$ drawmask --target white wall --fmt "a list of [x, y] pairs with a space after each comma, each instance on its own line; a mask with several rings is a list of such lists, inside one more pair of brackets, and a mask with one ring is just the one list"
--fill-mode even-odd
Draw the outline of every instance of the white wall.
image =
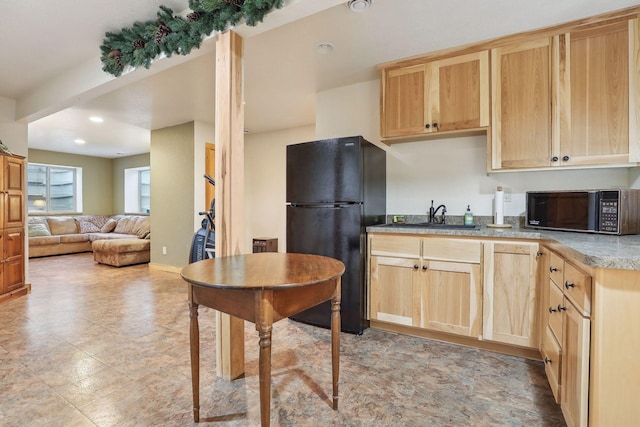
[[21, 155], [26, 157], [28, 153], [27, 142], [28, 144], [28, 128], [26, 124], [20, 124], [15, 121], [16, 111], [16, 101], [10, 98], [0, 97], [0, 140], [15, 154]]
[[[438, 204], [445, 203], [450, 215], [463, 215], [468, 203], [475, 215], [492, 215], [492, 199], [497, 186], [501, 184], [511, 195], [511, 202], [505, 203], [505, 215], [521, 215], [525, 210], [524, 192], [530, 190], [626, 187], [632, 184], [629, 170], [624, 168], [500, 173], [486, 174], [486, 136], [468, 136], [398, 144], [387, 147], [387, 213], [425, 215], [432, 199]], [[379, 82], [376, 80], [317, 93], [316, 119], [317, 123], [317, 138], [323, 138], [360, 134], [372, 142], [379, 144]]]
[[319, 92], [316, 96], [316, 139], [323, 139], [348, 136], [361, 135], [370, 142], [380, 145], [379, 119], [379, 82], [375, 80], [338, 88], [328, 91]]
[[315, 140], [315, 126], [308, 126], [278, 131], [245, 135], [245, 247], [249, 253], [252, 249], [252, 239], [258, 237], [273, 237], [278, 238], [278, 249], [281, 253], [286, 251], [286, 145]]

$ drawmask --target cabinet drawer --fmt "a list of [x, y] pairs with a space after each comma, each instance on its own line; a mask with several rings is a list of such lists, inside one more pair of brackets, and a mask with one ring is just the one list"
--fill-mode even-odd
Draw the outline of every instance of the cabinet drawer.
[[556, 402], [559, 403], [560, 399], [560, 389], [561, 385], [560, 381], [561, 367], [561, 348], [553, 333], [549, 327], [546, 327], [544, 337], [543, 335], [542, 352], [543, 360], [545, 364], [545, 371]]
[[549, 281], [549, 303], [548, 312], [549, 310], [548, 323], [549, 328], [553, 333], [558, 341], [558, 342], [562, 342], [563, 336], [563, 315], [559, 307], [563, 305], [563, 300], [564, 296], [562, 291], [555, 285], [553, 281]]
[[375, 235], [371, 238], [370, 253], [373, 256], [389, 256], [409, 258], [420, 258], [420, 243], [421, 239], [419, 237], [403, 236], [393, 236]]
[[552, 251], [550, 254], [549, 268], [550, 272], [550, 278], [555, 282], [557, 286], [562, 286], [563, 284], [564, 264], [564, 260], [554, 253]]
[[590, 316], [591, 306], [591, 276], [583, 272], [567, 262], [565, 263], [564, 280], [563, 284], [565, 295], [575, 304], [577, 309], [585, 316]]
[[481, 255], [481, 242], [477, 241], [457, 239], [429, 238], [423, 239], [423, 257], [426, 259], [459, 262], [476, 263], [480, 263]]

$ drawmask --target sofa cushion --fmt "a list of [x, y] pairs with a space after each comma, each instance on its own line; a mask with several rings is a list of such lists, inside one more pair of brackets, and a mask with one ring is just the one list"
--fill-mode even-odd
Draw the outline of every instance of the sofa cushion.
[[99, 227], [95, 224], [94, 223], [87, 220], [80, 220], [78, 221], [79, 225], [79, 229], [80, 233], [100, 232], [100, 227]]
[[35, 237], [29, 238], [29, 246], [39, 246], [52, 245], [56, 245], [60, 243], [60, 236], [42, 236], [40, 237]]
[[133, 215], [129, 216], [120, 217], [114, 230], [115, 233], [135, 235], [140, 238], [144, 237], [149, 231], [150, 227], [150, 217], [146, 216], [140, 216]]
[[136, 235], [124, 234], [115, 233], [111, 232], [113, 233], [90, 233], [88, 234], [89, 238], [90, 241], [103, 240], [110, 240], [132, 238], [137, 238], [137, 236]]
[[89, 236], [86, 234], [71, 234], [67, 235], [61, 235], [60, 238], [60, 242], [63, 243], [73, 243], [80, 242], [89, 241]]
[[115, 228], [118, 222], [114, 219], [110, 219], [106, 221], [106, 223], [101, 227], [100, 232], [103, 233], [107, 233], [112, 232]]
[[28, 236], [31, 237], [47, 236], [51, 236], [51, 234], [46, 224], [42, 223], [37, 223], [33, 224], [29, 224], [28, 227]]
[[52, 235], [74, 234], [78, 233], [78, 228], [76, 220], [74, 218], [66, 217], [48, 217], [48, 224]]

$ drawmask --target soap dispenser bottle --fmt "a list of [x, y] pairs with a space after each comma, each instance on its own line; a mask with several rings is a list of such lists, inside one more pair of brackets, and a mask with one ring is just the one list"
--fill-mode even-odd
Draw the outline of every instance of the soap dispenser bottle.
[[467, 226], [473, 226], [473, 214], [470, 209], [470, 205], [468, 205], [467, 209], [464, 215], [464, 225]]

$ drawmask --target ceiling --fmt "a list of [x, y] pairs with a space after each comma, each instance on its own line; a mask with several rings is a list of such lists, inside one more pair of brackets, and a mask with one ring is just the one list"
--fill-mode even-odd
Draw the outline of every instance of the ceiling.
[[[639, 4], [637, 0], [489, 0], [482, 2], [470, 0], [372, 0], [372, 7], [356, 14], [346, 7], [346, 0], [288, 0], [284, 8], [267, 16], [264, 23], [252, 28], [241, 25], [235, 29], [244, 38], [245, 127], [254, 133], [314, 124], [315, 120], [315, 94], [319, 91], [377, 78], [376, 65], [391, 60], [561, 23]], [[150, 130], [196, 120], [213, 123], [214, 114], [215, 48], [213, 37], [204, 43], [199, 51], [163, 66], [155, 64], [129, 84], [113, 85], [114, 89], [87, 99], [81, 99], [74, 105], [29, 123], [29, 148], [66, 152], [111, 158], [149, 152]], [[152, 20], [161, 3], [178, 12], [187, 9], [188, 0], [138, 1], [59, 0], [51, 2], [0, 0], [3, 16], [0, 28], [0, 51], [4, 52], [0, 70], [0, 96], [18, 99], [31, 97], [56, 76], [73, 73], [75, 68], [98, 56], [104, 33], [131, 26], [135, 20]], [[336, 45], [332, 53], [320, 54], [313, 49], [321, 41]], [[96, 125], [87, 119], [91, 116], [101, 116], [105, 122]], [[82, 138], [87, 142], [80, 146], [72, 141]], [[305, 7], [312, 12], [299, 13]]]

